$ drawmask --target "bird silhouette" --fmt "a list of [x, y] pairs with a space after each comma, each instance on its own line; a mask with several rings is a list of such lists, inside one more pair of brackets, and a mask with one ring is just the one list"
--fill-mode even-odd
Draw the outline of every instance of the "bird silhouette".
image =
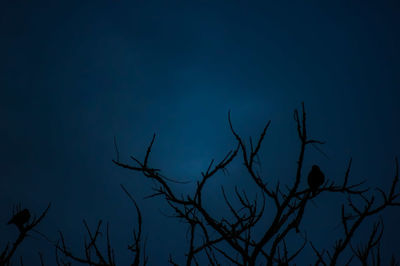
[[26, 224], [29, 220], [31, 215], [28, 209], [23, 209], [23, 210], [16, 213], [11, 219], [8, 223], [9, 224], [15, 224], [20, 231], [22, 231], [24, 228], [24, 224]]
[[308, 176], [308, 184], [312, 193], [313, 197], [314, 196], [318, 188], [324, 183], [325, 179], [325, 177], [323, 173], [317, 165], [313, 165], [311, 170]]

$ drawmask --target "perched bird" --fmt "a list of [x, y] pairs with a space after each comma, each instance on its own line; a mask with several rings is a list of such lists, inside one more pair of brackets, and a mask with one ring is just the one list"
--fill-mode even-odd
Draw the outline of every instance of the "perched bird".
[[15, 224], [20, 231], [24, 228], [24, 224], [26, 224], [29, 220], [31, 215], [28, 209], [23, 209], [23, 210], [16, 213], [11, 219], [8, 223], [9, 224]]
[[325, 180], [325, 176], [317, 165], [313, 165], [311, 170], [308, 176], [308, 184], [312, 193], [313, 197], [314, 196], [318, 188], [323, 184]]

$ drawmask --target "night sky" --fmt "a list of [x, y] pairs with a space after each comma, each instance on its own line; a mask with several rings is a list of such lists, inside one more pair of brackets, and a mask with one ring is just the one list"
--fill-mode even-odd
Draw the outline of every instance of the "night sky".
[[[308, 117], [309, 135], [327, 143], [321, 147], [326, 156], [311, 146], [307, 151], [303, 174], [307, 174], [312, 164], [319, 164], [329, 180], [342, 181], [349, 158], [354, 158], [351, 177], [354, 182], [366, 179], [371, 187], [380, 186], [388, 189], [394, 173], [394, 157], [400, 155], [400, 3], [396, 1], [265, 1], [259, 2], [235, 1], [25, 1], [2, 0], [0, 6], [0, 249], [17, 236], [17, 230], [5, 224], [11, 216], [13, 205], [19, 203], [38, 215], [51, 202], [50, 212], [38, 229], [55, 241], [59, 229], [65, 233], [67, 243], [77, 252], [82, 251], [84, 231], [83, 218], [94, 228], [99, 218], [110, 224], [111, 238], [120, 265], [125, 265], [131, 257], [126, 248], [136, 223], [135, 209], [119, 185], [124, 184], [138, 202], [142, 212], [150, 266], [166, 264], [170, 252], [178, 262], [184, 263], [186, 225], [163, 215], [173, 213], [161, 198], [142, 199], [152, 193], [152, 183], [140, 174], [117, 167], [111, 160], [116, 158], [113, 136], [117, 139], [121, 161], [128, 162], [130, 154], [142, 158], [154, 132], [157, 136], [149, 162], [168, 176], [193, 181], [186, 185], [171, 185], [180, 193], [191, 193], [195, 184], [212, 159], [222, 159], [226, 152], [235, 147], [235, 139], [230, 131], [227, 116], [230, 109], [234, 128], [247, 140], [249, 136], [257, 137], [268, 120], [272, 122], [261, 151], [262, 173], [272, 183], [278, 181], [289, 185], [295, 174], [297, 156], [300, 147], [292, 112], [304, 102]], [[341, 212], [330, 196], [324, 196], [307, 210], [310, 219], [304, 221], [304, 227], [309, 229], [309, 239], [328, 247], [333, 246], [336, 236], [342, 233], [339, 221], [334, 219]], [[245, 174], [241, 160], [237, 158], [228, 170], [230, 175], [219, 175], [207, 185], [207, 200], [216, 212], [225, 210], [220, 188], [223, 183], [229, 189], [236, 185], [246, 189], [249, 179]], [[55, 250], [39, 236], [33, 235], [19, 249], [18, 256], [23, 255], [28, 265], [39, 265], [39, 250], [52, 265]], [[400, 253], [398, 245], [400, 217], [399, 208], [383, 212], [385, 227], [383, 246], [388, 253]]]

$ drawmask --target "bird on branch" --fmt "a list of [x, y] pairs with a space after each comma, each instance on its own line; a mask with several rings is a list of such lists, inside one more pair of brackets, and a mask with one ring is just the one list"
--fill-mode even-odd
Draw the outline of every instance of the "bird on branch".
[[313, 195], [314, 197], [319, 187], [324, 183], [325, 179], [325, 177], [323, 173], [317, 165], [313, 165], [311, 170], [308, 176], [308, 184], [312, 193], [312, 197]]
[[24, 228], [24, 224], [26, 224], [29, 220], [31, 216], [29, 210], [27, 209], [23, 209], [23, 210], [18, 212], [14, 215], [13, 216], [8, 223], [9, 224], [15, 224], [20, 231], [22, 231]]
[[[308, 184], [310, 188], [310, 190], [305, 194], [303, 199], [299, 206], [299, 211], [300, 217], [303, 215], [306, 204], [309, 199], [315, 195], [319, 187], [323, 184], [325, 180], [325, 176], [317, 165], [313, 165], [311, 170], [308, 175]], [[296, 232], [299, 233], [300, 231], [298, 227], [299, 227], [299, 222], [298, 220], [296, 226], [295, 224]]]

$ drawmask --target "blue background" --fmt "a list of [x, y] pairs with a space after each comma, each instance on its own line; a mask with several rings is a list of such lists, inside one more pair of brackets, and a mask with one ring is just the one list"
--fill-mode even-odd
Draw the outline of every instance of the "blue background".
[[[400, 5], [398, 1], [261, 1], [109, 1], [1, 1], [0, 6], [0, 234], [0, 248], [16, 236], [17, 230], [4, 225], [11, 216], [13, 204], [20, 203], [37, 214], [51, 201], [53, 207], [38, 229], [54, 240], [61, 229], [75, 251], [82, 251], [84, 230], [82, 218], [94, 227], [99, 218], [109, 222], [118, 261], [124, 266], [130, 256], [126, 249], [136, 222], [136, 212], [118, 185], [124, 184], [138, 201], [143, 213], [150, 265], [165, 265], [170, 252], [180, 263], [184, 261], [186, 225], [164, 217], [161, 213], [172, 214], [162, 199], [143, 200], [144, 196], [151, 194], [152, 183], [139, 174], [116, 167], [110, 160], [115, 157], [113, 137], [117, 136], [121, 160], [128, 162], [129, 155], [143, 156], [153, 133], [157, 136], [150, 162], [167, 175], [186, 180], [198, 180], [212, 158], [222, 159], [225, 153], [236, 145], [228, 126], [227, 114], [230, 109], [235, 128], [246, 140], [250, 136], [256, 137], [269, 119], [272, 123], [261, 152], [262, 173], [271, 184], [278, 181], [289, 184], [294, 178], [299, 147], [292, 111], [305, 101], [311, 137], [328, 142], [322, 148], [328, 157], [311, 148], [306, 153], [304, 176], [314, 163], [319, 164], [328, 179], [341, 182], [348, 160], [353, 157], [352, 181], [367, 179], [371, 187], [380, 186], [388, 188], [394, 172], [394, 158], [400, 151], [399, 101], [400, 97]], [[303, 229], [308, 230], [310, 239], [322, 247], [330, 247], [342, 232], [337, 219], [340, 209], [332, 197], [322, 195], [321, 200], [307, 210]], [[220, 184], [238, 185], [254, 193], [239, 159], [229, 168], [230, 176], [219, 175], [206, 186], [209, 206], [221, 214], [226, 207], [221, 200]], [[399, 252], [398, 244], [400, 216], [397, 209], [384, 212], [385, 230], [383, 246], [389, 254]], [[48, 261], [52, 261], [54, 251], [48, 243], [36, 236], [25, 241], [18, 253], [31, 265], [39, 264], [37, 251], [42, 251]], [[180, 193], [191, 193], [194, 183], [173, 187]]]

